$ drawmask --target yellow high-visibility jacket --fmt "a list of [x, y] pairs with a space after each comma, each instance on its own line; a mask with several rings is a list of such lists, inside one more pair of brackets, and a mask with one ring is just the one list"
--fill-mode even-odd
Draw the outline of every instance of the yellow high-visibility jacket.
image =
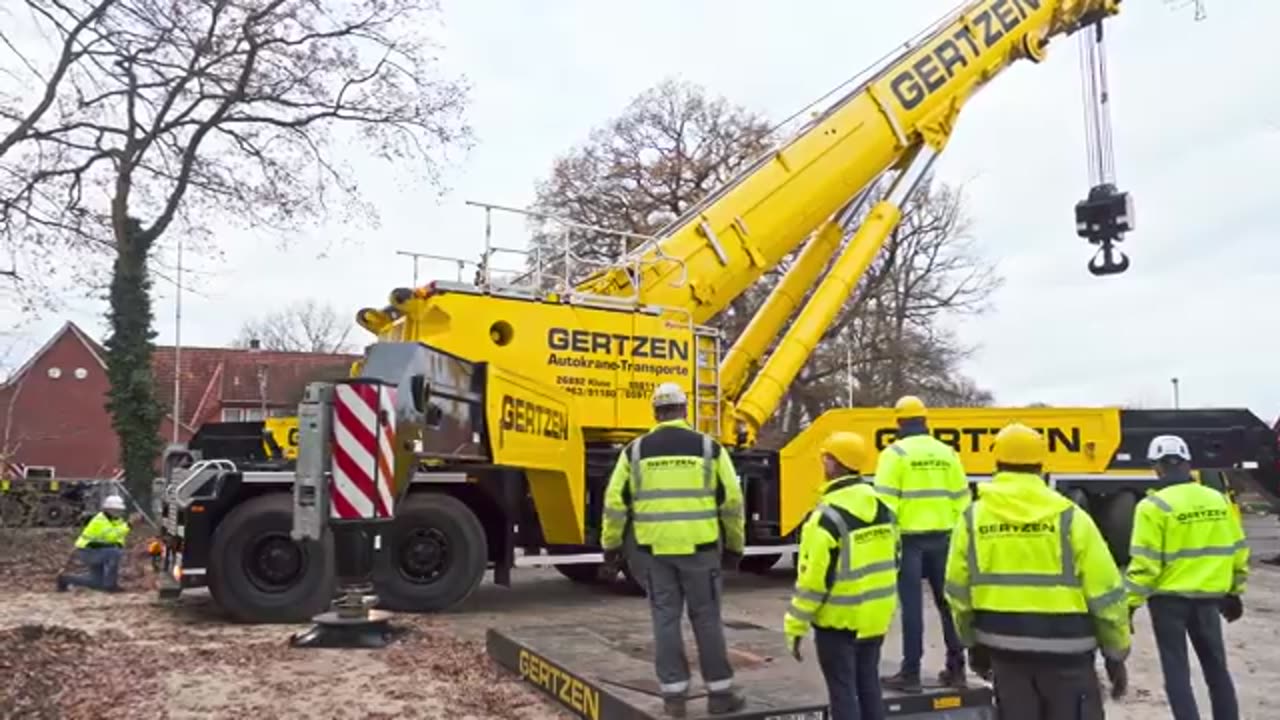
[[123, 547], [130, 531], [127, 519], [123, 518], [113, 520], [104, 513], [100, 512], [94, 516], [84, 528], [75, 543], [75, 547], [80, 549], [102, 547]]
[[834, 479], [823, 486], [820, 505], [811, 512], [801, 531], [797, 578], [790, 606], [784, 618], [784, 630], [788, 636], [804, 636], [811, 627], [854, 631], [859, 639], [883, 636], [889, 629], [897, 604], [898, 536], [892, 512], [870, 485], [857, 475]]
[[966, 511], [952, 533], [946, 571], [945, 591], [959, 636], [968, 647], [977, 644], [995, 650], [1063, 655], [1087, 654], [1099, 647], [1108, 658], [1125, 659], [1131, 644], [1129, 620], [1121, 574], [1099, 530], [1090, 517], [1033, 473], [997, 472], [991, 482], [979, 487], [979, 498]]
[[1244, 594], [1248, 573], [1249, 550], [1238, 514], [1232, 511], [1232, 503], [1222, 492], [1196, 482], [1183, 482], [1166, 487], [1150, 494], [1137, 504], [1130, 545], [1130, 562], [1126, 574], [1129, 607], [1140, 607], [1151, 595], [1168, 595], [1195, 598], [1213, 598]]
[[621, 547], [627, 520], [632, 523], [638, 549], [656, 555], [683, 555], [719, 547], [722, 534], [724, 547], [733, 552], [742, 553], [745, 545], [745, 517], [741, 484], [727, 451], [710, 437], [693, 429], [684, 420], [659, 423], [648, 433], [632, 441], [620, 454], [606, 489], [601, 544], [607, 550]]
[[950, 446], [927, 434], [909, 436], [897, 440], [880, 453], [875, 474], [875, 488], [896, 514], [899, 529], [903, 535], [932, 532], [950, 532], [972, 499], [967, 477], [958, 453]]

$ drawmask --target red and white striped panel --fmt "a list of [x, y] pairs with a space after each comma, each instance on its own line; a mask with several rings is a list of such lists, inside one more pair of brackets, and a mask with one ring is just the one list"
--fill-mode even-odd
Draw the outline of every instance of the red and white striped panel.
[[357, 520], [391, 518], [394, 500], [393, 486], [395, 427], [395, 387], [388, 385], [362, 382], [335, 384], [332, 456], [332, 479], [330, 489], [330, 517], [340, 520]]

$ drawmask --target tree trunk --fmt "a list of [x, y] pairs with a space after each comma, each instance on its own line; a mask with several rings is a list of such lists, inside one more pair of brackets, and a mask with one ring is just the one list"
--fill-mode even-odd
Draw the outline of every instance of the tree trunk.
[[149, 507], [155, 461], [160, 451], [159, 431], [161, 411], [154, 397], [152, 365], [154, 332], [147, 259], [155, 237], [143, 231], [137, 219], [128, 218], [124, 237], [116, 237], [117, 251], [110, 288], [109, 309], [110, 335], [105, 343], [107, 371], [111, 384], [107, 406], [120, 446], [120, 458], [127, 490], [145, 508]]

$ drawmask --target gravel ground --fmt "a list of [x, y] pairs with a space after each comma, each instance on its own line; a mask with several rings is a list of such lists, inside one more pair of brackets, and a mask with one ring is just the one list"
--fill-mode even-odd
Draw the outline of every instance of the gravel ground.
[[[549, 720], [569, 717], [488, 661], [483, 655], [483, 635], [488, 627], [567, 622], [606, 624], [647, 620], [645, 600], [572, 584], [552, 571], [522, 571], [511, 589], [486, 585], [459, 612], [433, 616], [398, 615], [396, 622], [406, 632], [390, 649], [378, 651], [296, 650], [287, 646], [289, 634], [306, 626], [238, 626], [224, 622], [204, 592], [189, 592], [175, 606], [156, 601], [142, 537], [138, 537], [123, 576], [127, 592], [111, 596], [80, 590], [55, 595], [52, 578], [66, 558], [74, 535], [65, 531], [0, 531], [0, 587], [8, 592], [0, 617], [0, 718], [218, 718], [499, 718]], [[1275, 720], [1280, 712], [1269, 691], [1280, 684], [1280, 567], [1255, 564], [1243, 619], [1226, 629], [1244, 720]], [[1138, 613], [1129, 697], [1117, 703], [1108, 701], [1108, 717], [1141, 720], [1169, 718], [1147, 612]], [[785, 571], [765, 577], [744, 575], [728, 578], [725, 616], [778, 627], [791, 585]], [[1257, 558], [1280, 553], [1280, 523], [1269, 517], [1249, 519], [1248, 530]], [[942, 663], [936, 618], [926, 617], [926, 671]], [[900, 648], [896, 623], [884, 651], [893, 659]], [[1207, 717], [1207, 692], [1197, 677], [1197, 694]]]

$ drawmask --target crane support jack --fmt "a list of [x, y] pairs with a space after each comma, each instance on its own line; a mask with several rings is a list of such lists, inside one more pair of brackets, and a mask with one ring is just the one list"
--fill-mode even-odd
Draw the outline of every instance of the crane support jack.
[[372, 583], [376, 530], [392, 520], [397, 495], [395, 477], [395, 386], [373, 378], [352, 378], [334, 383], [315, 383], [308, 386], [299, 413], [300, 437], [295, 487], [294, 540], [320, 540], [326, 531], [332, 533], [338, 588], [330, 610], [313, 617], [314, 627], [291, 636], [291, 646], [309, 648], [375, 648], [388, 646], [395, 631], [389, 626], [390, 613], [373, 609], [377, 602]]

